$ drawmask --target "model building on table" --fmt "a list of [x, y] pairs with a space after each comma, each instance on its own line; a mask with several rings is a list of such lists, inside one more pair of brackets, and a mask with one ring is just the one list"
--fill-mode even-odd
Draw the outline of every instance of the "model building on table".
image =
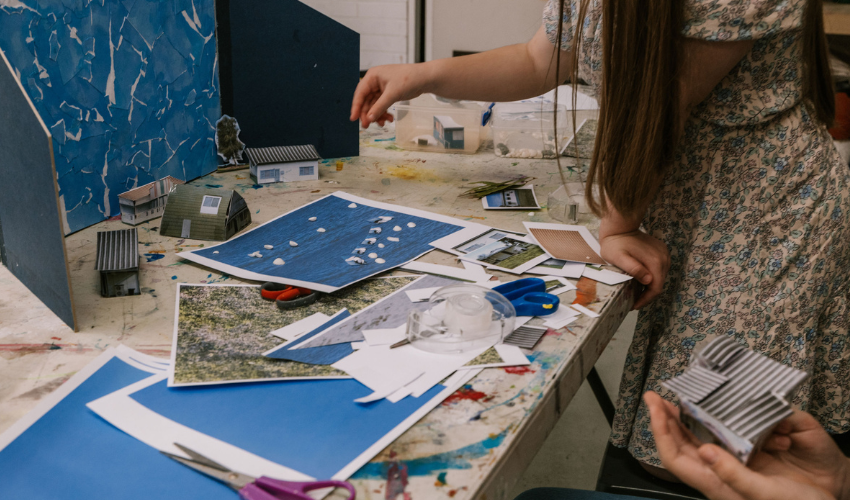
[[162, 215], [170, 192], [175, 186], [184, 182], [170, 176], [158, 180], [130, 190], [118, 195], [122, 222], [133, 226]]
[[789, 401], [807, 377], [807, 373], [776, 361], [766, 356], [747, 349], [730, 337], [722, 336], [712, 341], [700, 352], [695, 354], [690, 365], [682, 374], [662, 382], [662, 385], [676, 393], [681, 403], [681, 418], [686, 427], [702, 442], [713, 442], [724, 447], [741, 460], [746, 463], [780, 421], [793, 414]]
[[210, 241], [225, 241], [251, 223], [251, 215], [245, 200], [233, 190], [208, 188], [186, 185], [179, 185], [171, 192], [161, 223], [160, 234], [167, 236]]
[[136, 228], [131, 229], [101, 232], [97, 232], [96, 270], [100, 272], [100, 289], [102, 297], [110, 297], [134, 295], [140, 295], [139, 270], [138, 234]]
[[264, 148], [250, 148], [246, 149], [250, 164], [250, 171], [252, 176], [258, 184], [281, 182], [288, 182], [318, 179], [318, 162], [320, 158], [313, 145], [302, 145], [300, 146], [270, 147]]

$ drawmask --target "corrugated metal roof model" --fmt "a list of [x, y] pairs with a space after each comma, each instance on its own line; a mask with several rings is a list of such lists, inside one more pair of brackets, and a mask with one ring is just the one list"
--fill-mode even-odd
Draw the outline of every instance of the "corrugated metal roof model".
[[663, 386], [675, 392], [681, 403], [681, 417], [684, 424], [702, 441], [717, 442], [746, 463], [778, 423], [792, 414], [789, 400], [809, 375], [805, 372], [780, 363], [766, 356], [747, 349], [730, 337], [722, 336], [712, 341], [700, 352], [694, 355], [691, 365], [681, 374], [663, 382]]
[[296, 146], [288, 146], [257, 148], [248, 148], [245, 150], [252, 164], [259, 165], [318, 160], [320, 157], [313, 145], [300, 145]]
[[251, 221], [250, 211], [244, 199], [233, 190], [207, 188], [188, 185], [178, 185], [170, 194], [160, 226], [160, 235], [210, 241], [224, 241], [249, 225]]
[[123, 230], [98, 232], [97, 237], [95, 269], [101, 273], [101, 295], [105, 297], [132, 295], [138, 295], [140, 291], [138, 271], [139, 267], [138, 234], [137, 228]]

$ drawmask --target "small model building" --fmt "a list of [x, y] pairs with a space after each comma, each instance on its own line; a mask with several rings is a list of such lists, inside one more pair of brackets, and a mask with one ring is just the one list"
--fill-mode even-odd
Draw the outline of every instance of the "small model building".
[[681, 403], [681, 420], [694, 435], [703, 442], [713, 442], [724, 447], [745, 464], [780, 421], [793, 414], [789, 401], [807, 377], [807, 373], [776, 361], [766, 356], [747, 349], [730, 337], [722, 336], [712, 341], [700, 352], [694, 355], [691, 364], [682, 374], [662, 382], [663, 386], [675, 392]]
[[262, 148], [246, 148], [250, 164], [250, 172], [256, 183], [261, 184], [280, 182], [289, 182], [318, 179], [318, 162], [320, 158], [314, 146], [310, 145], [303, 145], [299, 146], [272, 147]]
[[244, 199], [233, 190], [215, 189], [186, 185], [178, 185], [171, 193], [161, 222], [160, 233], [165, 236], [212, 241], [224, 241], [249, 225], [251, 221], [250, 211]]
[[175, 186], [184, 182], [170, 176], [161, 179], [125, 192], [118, 195], [122, 221], [127, 224], [135, 225], [162, 215], [170, 192]]
[[136, 228], [131, 229], [101, 232], [97, 233], [96, 271], [100, 271], [100, 290], [103, 297], [140, 295], [139, 270], [138, 233]]
[[434, 127], [433, 134], [435, 139], [447, 149], [464, 149], [464, 128], [455, 121], [451, 116], [444, 115], [434, 116]]

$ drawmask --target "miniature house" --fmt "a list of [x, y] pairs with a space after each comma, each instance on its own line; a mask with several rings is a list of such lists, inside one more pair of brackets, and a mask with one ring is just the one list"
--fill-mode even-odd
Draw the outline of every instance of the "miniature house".
[[464, 149], [464, 128], [455, 121], [451, 116], [443, 115], [435, 116], [434, 117], [434, 128], [433, 132], [434, 138], [438, 141], [447, 149]]
[[140, 295], [139, 270], [138, 233], [136, 228], [124, 230], [97, 232], [96, 270], [100, 272], [100, 290], [103, 297]]
[[177, 185], [184, 182], [170, 176], [158, 180], [125, 192], [118, 195], [122, 221], [127, 224], [134, 225], [161, 216], [165, 208], [169, 192]]
[[251, 221], [250, 211], [244, 199], [233, 190], [204, 188], [185, 184], [176, 186], [170, 194], [161, 223], [160, 232], [164, 236], [213, 241], [224, 241], [249, 225]]
[[247, 148], [246, 152], [249, 158], [251, 175], [258, 184], [263, 184], [279, 182], [288, 182], [318, 179], [318, 162], [320, 158], [314, 146], [310, 145], [259, 148]]

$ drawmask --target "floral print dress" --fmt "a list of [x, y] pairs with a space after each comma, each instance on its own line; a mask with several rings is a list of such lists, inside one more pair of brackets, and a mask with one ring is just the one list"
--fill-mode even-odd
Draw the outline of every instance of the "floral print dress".
[[[753, 48], [690, 115], [676, 159], [644, 221], [644, 230], [668, 244], [672, 263], [662, 295], [641, 311], [622, 377], [611, 441], [643, 462], [660, 466], [642, 394], [650, 389], [673, 401], [675, 397], [659, 383], [682, 372], [693, 351], [717, 335], [726, 335], [777, 360], [809, 372], [811, 376], [792, 402], [795, 406], [813, 414], [832, 433], [850, 432], [850, 349], [848, 333], [850, 321], [850, 170], [841, 160], [824, 125], [817, 120], [809, 104], [802, 99], [802, 21], [806, 0], [686, 0], [683, 36], [712, 41], [755, 40]], [[578, 53], [581, 77], [598, 90], [601, 80], [601, 0], [590, 0]], [[572, 48], [576, 33], [579, 0], [567, 0], [563, 19], [562, 48]], [[544, 13], [544, 26], [553, 44], [557, 37], [558, 0], [549, 0]]]

